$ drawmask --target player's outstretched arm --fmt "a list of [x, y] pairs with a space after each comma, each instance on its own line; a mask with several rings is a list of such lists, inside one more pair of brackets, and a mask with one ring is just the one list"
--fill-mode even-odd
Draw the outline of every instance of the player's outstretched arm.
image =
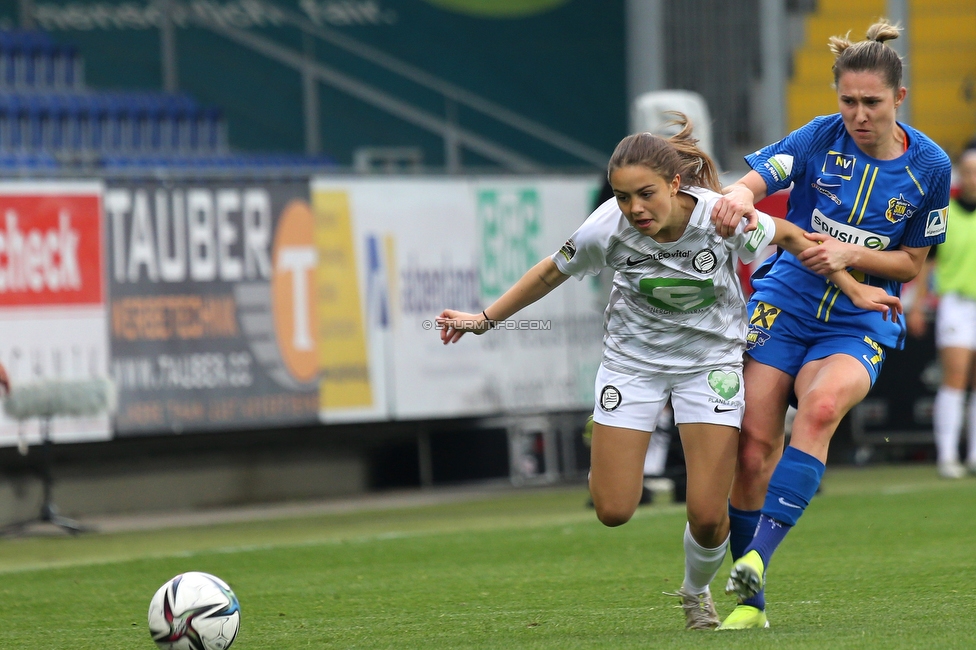
[[888, 319], [889, 315], [892, 321], [898, 321], [898, 315], [903, 313], [903, 307], [899, 298], [889, 294], [882, 288], [860, 283], [846, 270], [833, 272], [828, 276], [831, 282], [837, 285], [851, 300], [858, 308], [870, 311], [878, 311], [882, 313], [884, 319]]
[[767, 190], [765, 182], [758, 172], [753, 170], [734, 183], [722, 189], [723, 196], [715, 204], [712, 209], [711, 220], [719, 235], [726, 237], [732, 236], [742, 218], [746, 218], [748, 223], [744, 229], [746, 232], [754, 230], [758, 221], [755, 204], [766, 196]]
[[840, 242], [822, 233], [806, 233], [807, 238], [815, 242], [815, 246], [796, 256], [807, 268], [822, 275], [826, 275], [843, 268], [853, 268], [871, 275], [903, 283], [911, 281], [919, 274], [927, 256], [929, 247], [916, 248], [904, 246], [886, 250], [875, 250], [862, 246]]
[[785, 219], [777, 217], [772, 217], [775, 227], [775, 233], [772, 239], [771, 243], [784, 249], [795, 256], [799, 256], [804, 251], [817, 245], [815, 241], [810, 240], [806, 236], [808, 233], [795, 224]]
[[560, 272], [552, 258], [545, 258], [529, 270], [507, 291], [481, 313], [473, 314], [445, 308], [436, 320], [443, 344], [456, 343], [468, 331], [479, 335], [491, 329], [493, 322], [507, 319], [522, 309], [543, 297], [570, 277]]
[[[890, 312], [892, 320], [897, 320], [897, 315], [903, 311], [900, 299], [887, 293], [883, 289], [858, 282], [845, 268], [827, 273], [828, 279], [840, 288], [852, 301], [858, 307], [865, 310], [881, 312], [886, 320]], [[820, 246], [828, 236], [821, 233], [808, 233], [793, 223], [780, 218], [773, 218], [776, 228], [772, 243], [782, 247], [792, 254], [798, 257], [805, 251]]]

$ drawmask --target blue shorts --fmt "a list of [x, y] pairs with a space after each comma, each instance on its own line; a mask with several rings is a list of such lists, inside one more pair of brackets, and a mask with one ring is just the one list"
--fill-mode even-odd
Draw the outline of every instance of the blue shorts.
[[746, 351], [755, 361], [777, 368], [795, 378], [801, 367], [810, 362], [836, 354], [845, 354], [859, 360], [868, 372], [872, 387], [877, 379], [885, 358], [885, 348], [868, 337], [849, 330], [843, 330], [811, 318], [799, 318], [765, 302], [753, 300], [748, 304], [749, 323]]

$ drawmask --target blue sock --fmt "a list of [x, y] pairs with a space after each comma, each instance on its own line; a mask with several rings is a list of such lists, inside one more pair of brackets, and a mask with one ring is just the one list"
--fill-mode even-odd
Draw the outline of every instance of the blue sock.
[[772, 554], [798, 520], [818, 489], [825, 467], [818, 459], [792, 447], [787, 447], [771, 478], [756, 535], [747, 550], [756, 550], [763, 560], [764, 566], [768, 567]]
[[764, 569], [768, 571], [770, 560], [773, 553], [792, 527], [769, 517], [764, 513], [760, 518], [755, 537], [747, 550], [750, 551], [754, 550], [758, 552], [763, 561]]
[[812, 456], [793, 447], [787, 447], [770, 480], [762, 513], [784, 524], [794, 526], [817, 491], [825, 468], [824, 464]]
[[[733, 560], [737, 560], [744, 555], [748, 546], [752, 541], [758, 526], [761, 512], [760, 510], [741, 510], [729, 504], [728, 508], [730, 521], [730, 549]], [[743, 604], [752, 606], [761, 610], [765, 610], [764, 590], [760, 590], [756, 595], [742, 602]]]
[[730, 535], [729, 546], [733, 560], [737, 560], [745, 554], [747, 547], [754, 537], [761, 512], [760, 510], [740, 510], [729, 503], [728, 508], [730, 523]]

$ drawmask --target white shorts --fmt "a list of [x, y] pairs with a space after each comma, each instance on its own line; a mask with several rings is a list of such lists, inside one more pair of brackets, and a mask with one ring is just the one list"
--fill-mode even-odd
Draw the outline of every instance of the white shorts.
[[976, 350], [976, 300], [951, 293], [942, 295], [939, 301], [936, 318], [935, 335], [937, 349], [955, 347]]
[[601, 364], [595, 381], [596, 401], [593, 420], [603, 425], [653, 432], [660, 413], [670, 397], [676, 424], [701, 423], [740, 427], [744, 410], [744, 391], [741, 363], [694, 373], [640, 376], [620, 373], [606, 368]]

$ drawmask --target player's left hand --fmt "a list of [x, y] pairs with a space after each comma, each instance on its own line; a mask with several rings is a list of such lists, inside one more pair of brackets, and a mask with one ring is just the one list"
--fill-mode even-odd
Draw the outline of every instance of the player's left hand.
[[883, 288], [860, 284], [856, 295], [852, 296], [851, 299], [855, 306], [865, 310], [881, 312], [885, 321], [890, 317], [893, 322], [898, 322], [898, 315], [903, 313], [903, 307], [899, 297], [888, 294]]
[[744, 218], [747, 222], [743, 232], [749, 232], [756, 229], [758, 222], [758, 215], [753, 202], [753, 193], [747, 188], [736, 183], [723, 190], [723, 196], [717, 200], [713, 207], [710, 217], [712, 222], [720, 236], [727, 238], [735, 234], [736, 228]]
[[848, 268], [851, 264], [852, 246], [841, 242], [824, 233], [818, 232], [808, 232], [803, 235], [811, 241], [816, 241], [818, 245], [801, 252], [798, 258], [808, 269], [822, 275], [828, 275], [834, 272]]
[[9, 394], [10, 390], [10, 385], [8, 376], [4, 366], [0, 363], [0, 396], [4, 395]]

